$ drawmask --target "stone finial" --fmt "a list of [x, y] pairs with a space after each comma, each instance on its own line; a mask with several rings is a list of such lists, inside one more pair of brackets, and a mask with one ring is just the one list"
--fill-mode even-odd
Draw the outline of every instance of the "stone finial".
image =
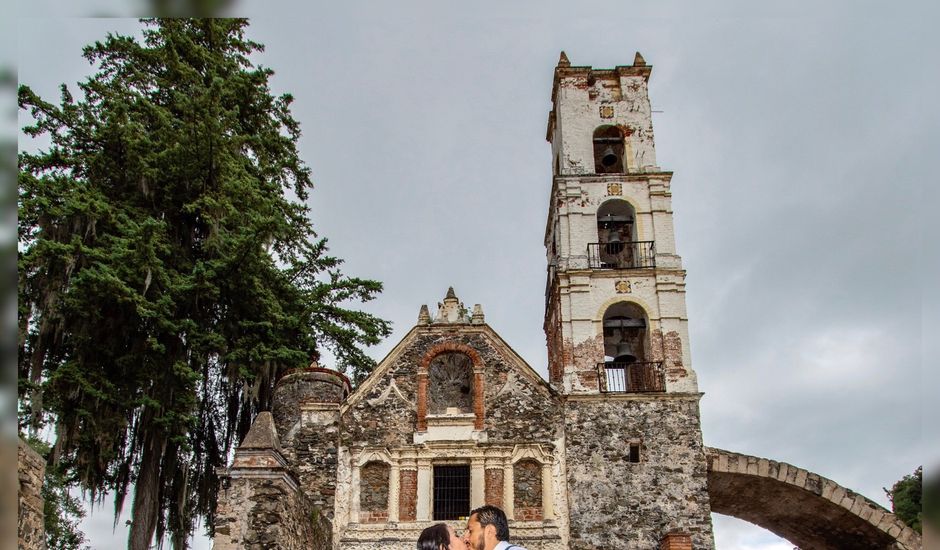
[[473, 307], [471, 322], [473, 324], [484, 324], [484, 316], [481, 304], [475, 304]]
[[430, 323], [431, 319], [428, 307], [427, 305], [422, 305], [419, 312], [418, 321], [419, 324], [425, 324]]
[[279, 441], [271, 411], [261, 411], [252, 424], [246, 436], [239, 447], [239, 449], [269, 449], [280, 450]]
[[638, 50], [635, 55], [635, 60], [634, 58], [633, 66], [646, 66], [646, 64], [645, 60]]
[[455, 293], [453, 287], [449, 287], [443, 302], [439, 304], [439, 313], [436, 321], [440, 323], [451, 323], [457, 321], [459, 317], [460, 302]]
[[560, 67], [570, 67], [570, 62], [565, 52], [561, 51], [558, 63], [557, 65]]

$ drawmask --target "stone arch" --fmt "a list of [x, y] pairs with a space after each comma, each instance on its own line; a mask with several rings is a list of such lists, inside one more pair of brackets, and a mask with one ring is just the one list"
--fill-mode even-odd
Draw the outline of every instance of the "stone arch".
[[484, 365], [478, 352], [470, 346], [456, 342], [444, 342], [431, 347], [422, 358], [418, 366], [417, 375], [417, 422], [416, 431], [421, 432], [427, 431], [428, 396], [428, 377], [430, 364], [437, 356], [446, 353], [462, 353], [469, 357], [473, 366], [473, 385], [472, 396], [475, 430], [482, 430], [484, 426], [484, 381], [483, 377]]
[[713, 512], [739, 518], [764, 528], [800, 547], [824, 550], [838, 550], [848, 548], [860, 550], [913, 550], [921, 548], [921, 537], [892, 514], [876, 503], [824, 477], [789, 464], [712, 448], [706, 448], [709, 496]]
[[[643, 310], [649, 323], [651, 330], [660, 329], [660, 319], [658, 316], [658, 310], [650, 304], [635, 294], [619, 294], [604, 301], [597, 310], [594, 316], [594, 320], [595, 334], [600, 337], [603, 333], [603, 325], [602, 320], [606, 312], [613, 306], [622, 302], [634, 304]], [[653, 316], [653, 312], [657, 312], [657, 316]]]

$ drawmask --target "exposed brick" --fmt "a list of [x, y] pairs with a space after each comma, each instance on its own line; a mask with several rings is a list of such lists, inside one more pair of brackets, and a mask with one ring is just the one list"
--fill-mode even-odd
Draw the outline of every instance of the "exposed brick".
[[660, 550], [692, 550], [692, 539], [690, 535], [682, 533], [670, 533], [663, 536], [660, 546]]
[[485, 504], [496, 506], [503, 509], [504, 483], [504, 474], [502, 468], [486, 469], [484, 478], [485, 482]]
[[399, 498], [399, 519], [404, 522], [415, 521], [416, 518], [417, 470], [401, 470], [399, 476], [400, 485]]

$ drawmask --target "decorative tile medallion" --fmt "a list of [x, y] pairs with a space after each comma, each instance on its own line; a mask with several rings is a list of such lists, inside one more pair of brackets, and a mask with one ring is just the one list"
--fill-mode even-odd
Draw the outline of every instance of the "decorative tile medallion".
[[614, 114], [614, 107], [610, 105], [603, 105], [599, 107], [599, 113], [601, 118], [608, 119], [613, 118]]
[[621, 183], [615, 183], [608, 183], [607, 188], [607, 195], [610, 196], [616, 195], [617, 196], [622, 195], [622, 187]]
[[632, 289], [630, 281], [624, 280], [620, 280], [615, 282], [615, 289], [617, 293], [631, 293]]

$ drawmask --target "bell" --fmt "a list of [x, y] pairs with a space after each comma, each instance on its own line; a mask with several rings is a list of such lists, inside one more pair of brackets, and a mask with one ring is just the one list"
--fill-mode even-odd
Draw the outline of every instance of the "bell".
[[617, 344], [614, 355], [614, 362], [619, 363], [633, 363], [638, 359], [629, 343], [622, 342]]
[[617, 155], [612, 146], [608, 145], [602, 153], [601, 158], [601, 163], [604, 167], [609, 168], [616, 164], [619, 160]]

